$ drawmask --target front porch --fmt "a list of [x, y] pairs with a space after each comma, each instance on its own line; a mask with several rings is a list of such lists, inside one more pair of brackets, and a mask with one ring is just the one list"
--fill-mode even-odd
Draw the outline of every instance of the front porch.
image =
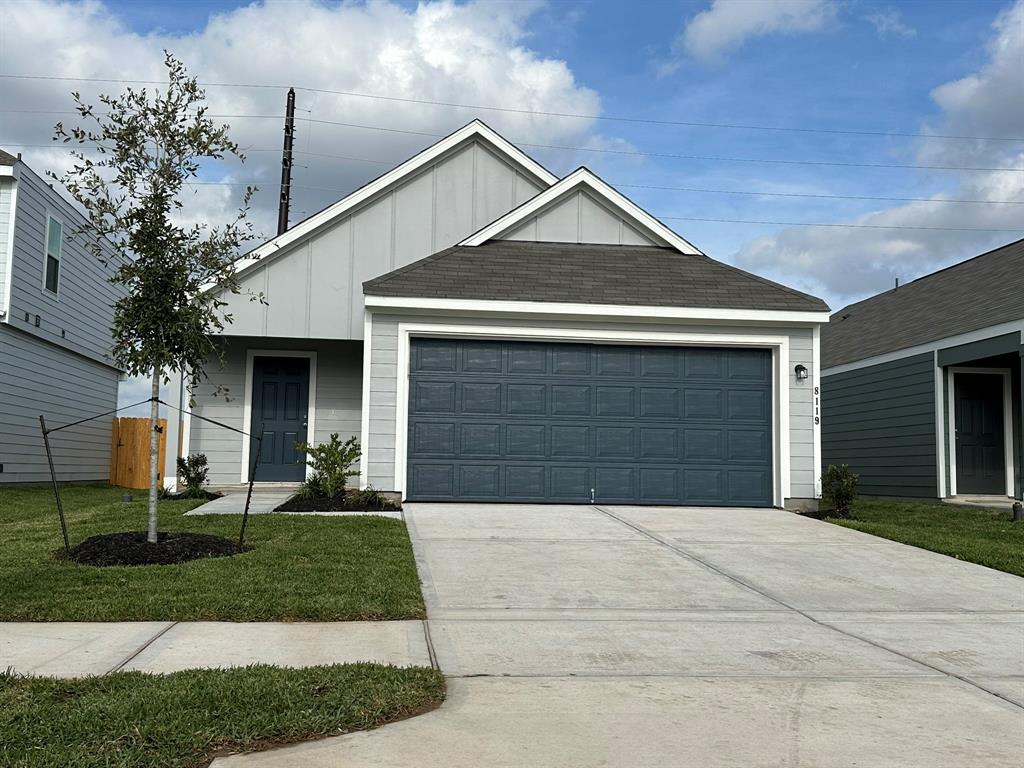
[[263, 435], [262, 449], [255, 477], [257, 490], [286, 493], [297, 488], [308, 472], [302, 455], [295, 450], [295, 443], [325, 441], [336, 431], [341, 439], [360, 435], [362, 395], [362, 341], [258, 337], [224, 337], [224, 364], [211, 360], [206, 372], [208, 378], [193, 391], [191, 408], [188, 393], [171, 389], [169, 402], [185, 411], [180, 419], [168, 418], [168, 446], [178, 446], [178, 451], [169, 450], [166, 471], [167, 484], [173, 487], [177, 482], [176, 456], [202, 453], [208, 458], [210, 488], [229, 490], [239, 488], [249, 481], [249, 469], [256, 461], [256, 436]]

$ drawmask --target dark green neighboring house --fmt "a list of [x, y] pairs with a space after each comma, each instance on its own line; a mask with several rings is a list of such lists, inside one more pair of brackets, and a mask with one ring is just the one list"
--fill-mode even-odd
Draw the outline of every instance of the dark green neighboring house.
[[1021, 497], [1024, 456], [1021, 444], [1024, 354], [1024, 240], [1020, 240], [837, 311], [822, 329], [822, 455], [824, 464], [848, 464], [861, 476], [860, 492], [866, 495], [943, 498], [956, 497]]

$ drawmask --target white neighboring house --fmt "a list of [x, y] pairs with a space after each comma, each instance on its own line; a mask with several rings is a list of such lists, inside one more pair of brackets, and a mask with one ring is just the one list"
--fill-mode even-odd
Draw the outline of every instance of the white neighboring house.
[[[112, 359], [110, 325], [118, 289], [107, 281], [109, 272], [75, 234], [87, 222], [79, 212], [19, 158], [0, 150], [0, 484], [49, 482], [50, 476], [38, 419], [42, 414], [51, 428], [115, 409], [120, 372]], [[108, 480], [111, 448], [111, 417], [52, 434], [57, 479], [79, 482]]]
[[[308, 474], [294, 443], [325, 440], [333, 432], [361, 436], [361, 483], [414, 500], [685, 504], [731, 506], [813, 506], [820, 493], [820, 447], [816, 400], [819, 327], [829, 319], [825, 302], [713, 260], [584, 168], [559, 179], [480, 121], [475, 121], [262, 246], [238, 265], [244, 289], [266, 294], [266, 305], [229, 294], [224, 367], [210, 366], [209, 380], [192, 393], [175, 393], [186, 415], [170, 424], [167, 477], [173, 485], [175, 455], [206, 453], [213, 484], [228, 486], [243, 483], [255, 458], [252, 440], [193, 416], [203, 416], [264, 437], [257, 483], [297, 483]], [[218, 385], [229, 389], [231, 400], [213, 395]]]

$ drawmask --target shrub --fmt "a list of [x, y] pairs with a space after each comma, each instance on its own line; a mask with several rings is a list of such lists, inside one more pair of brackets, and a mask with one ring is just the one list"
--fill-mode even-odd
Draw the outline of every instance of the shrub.
[[296, 449], [306, 454], [306, 461], [312, 470], [312, 475], [303, 485], [300, 495], [306, 498], [313, 497], [321, 497], [334, 498], [345, 493], [347, 480], [351, 476], [357, 475], [358, 471], [351, 468], [361, 455], [358, 439], [354, 436], [342, 443], [337, 433], [332, 433], [329, 440], [316, 446], [306, 443], [296, 443]]
[[177, 462], [178, 479], [185, 489], [184, 494], [193, 497], [206, 497], [204, 488], [208, 479], [208, 460], [204, 454], [194, 454], [187, 457], [178, 457]]
[[349, 495], [349, 502], [353, 509], [361, 509], [377, 511], [388, 511], [401, 509], [398, 505], [392, 501], [379, 491], [371, 487], [365, 489], [352, 491]]
[[823, 479], [823, 497], [831, 506], [836, 516], [845, 518], [850, 516], [851, 506], [857, 495], [856, 490], [859, 479], [859, 475], [853, 472], [847, 464], [840, 465], [830, 465], [826, 468]]

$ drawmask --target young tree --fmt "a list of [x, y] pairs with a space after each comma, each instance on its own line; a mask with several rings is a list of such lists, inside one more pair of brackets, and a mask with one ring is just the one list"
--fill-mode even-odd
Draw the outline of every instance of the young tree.
[[73, 150], [73, 167], [61, 176], [53, 175], [85, 209], [89, 224], [83, 233], [93, 255], [106, 261], [100, 242], [105, 238], [122, 257], [112, 264], [111, 282], [125, 287], [124, 295], [115, 303], [112, 329], [115, 360], [131, 375], [151, 377], [150, 419], [151, 423], [148, 541], [157, 542], [159, 394], [161, 382], [167, 383], [171, 370], [185, 371], [192, 387], [205, 377], [204, 364], [212, 357], [220, 358], [221, 351], [213, 336], [232, 318], [223, 313], [223, 293], [203, 289], [214, 283], [234, 293], [240, 291], [234, 266], [242, 245], [254, 236], [247, 216], [253, 188], [248, 188], [236, 217], [218, 228], [204, 224], [182, 225], [182, 191], [198, 173], [202, 163], [232, 156], [244, 161], [237, 145], [228, 138], [228, 125], [217, 125], [206, 115], [205, 94], [180, 60], [165, 51], [168, 87], [150, 92], [129, 87], [119, 96], [100, 95], [103, 112], [84, 102], [77, 91], [73, 95], [84, 126], [68, 128], [58, 122], [54, 139], [88, 146], [93, 152]]

